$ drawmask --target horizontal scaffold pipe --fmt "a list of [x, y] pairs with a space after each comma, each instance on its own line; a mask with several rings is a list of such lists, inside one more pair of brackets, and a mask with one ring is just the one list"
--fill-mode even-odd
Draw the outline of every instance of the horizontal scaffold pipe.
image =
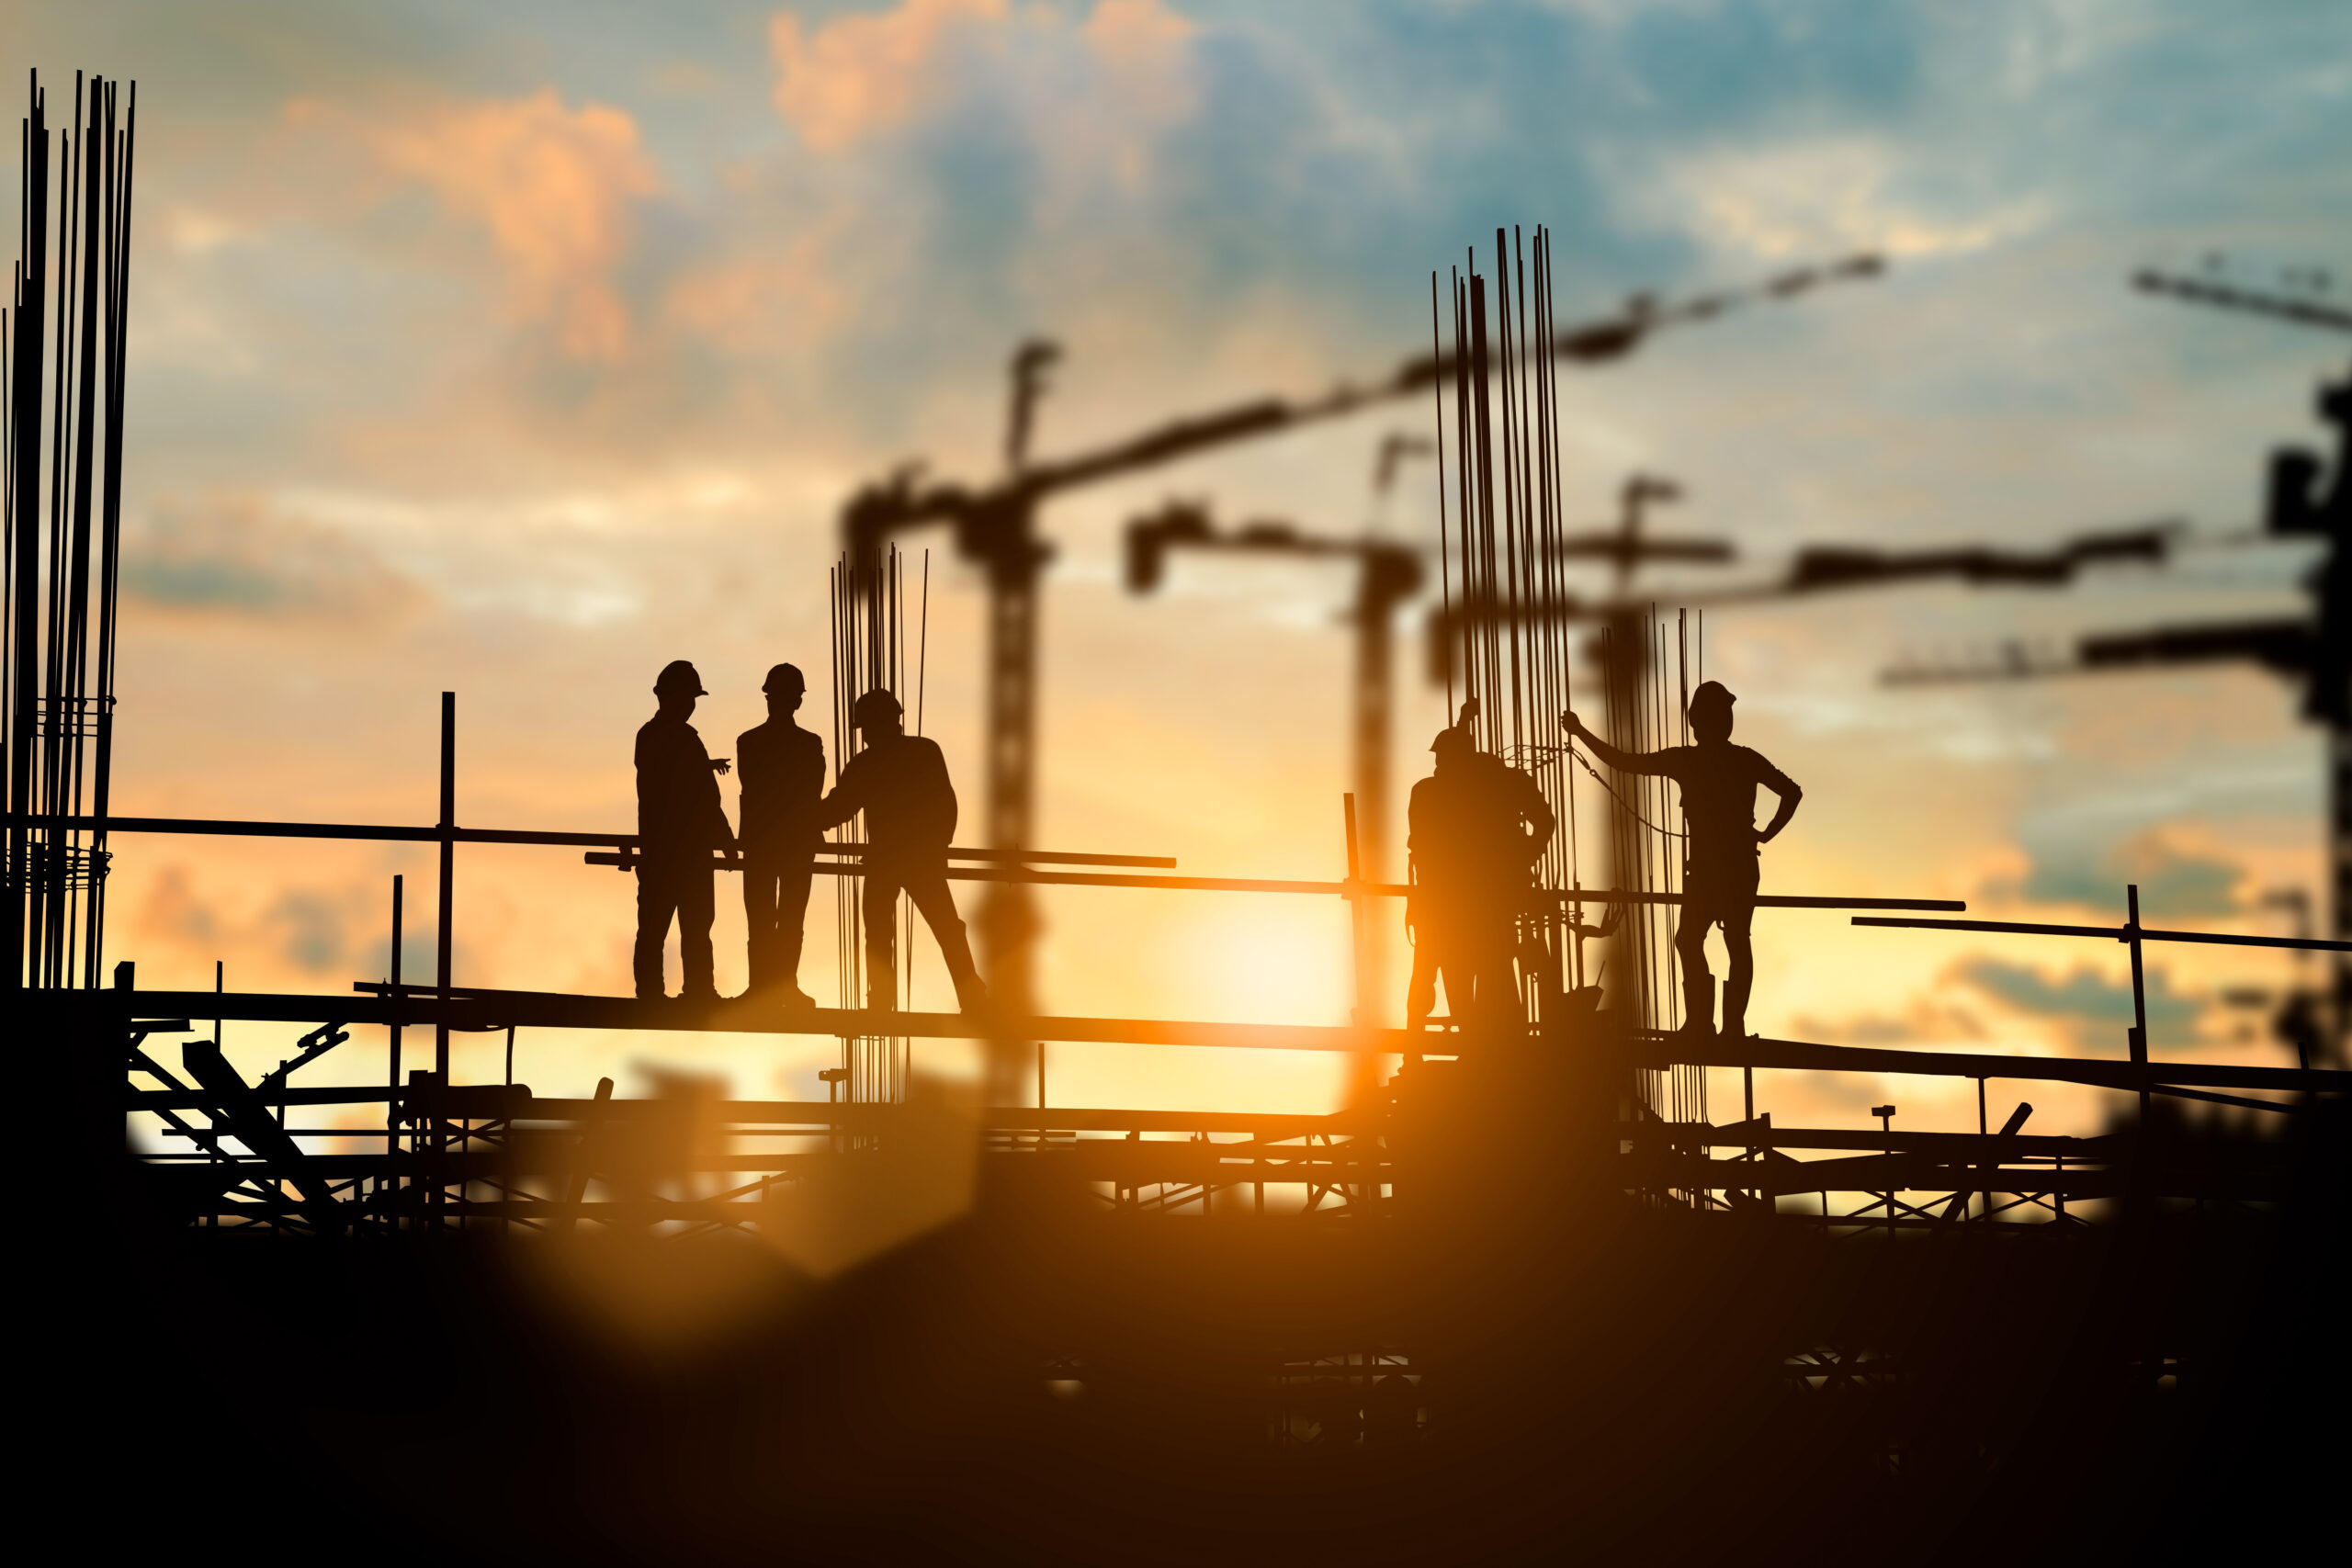
[[[111, 1023], [130, 1031], [143, 1019], [430, 1025], [446, 1021], [452, 1030], [484, 1032], [517, 1027], [821, 1035], [833, 1037], [995, 1039], [1397, 1054], [1411, 1050], [1449, 1054], [1477, 1047], [1457, 1033], [1382, 1028], [1048, 1016], [1019, 1017], [797, 1008], [737, 1000], [707, 1005], [555, 993], [458, 989], [445, 1003], [429, 989], [359, 982], [353, 996], [127, 990], [25, 992], [17, 1015], [29, 1022]], [[1752, 1037], [1740, 1041], [1645, 1031], [1631, 1040], [1631, 1064], [1654, 1067], [1676, 1065], [2074, 1082], [2132, 1091], [2174, 1085], [2301, 1092], [2352, 1093], [2352, 1071], [2169, 1062], [2138, 1065], [2120, 1060], [1842, 1046]]]
[[[1080, 865], [1165, 869], [1176, 866], [1175, 857], [951, 847], [947, 859], [967, 863], [947, 873], [953, 880], [1176, 890], [1402, 897], [1414, 891], [1410, 885], [1340, 880], [1136, 876], [989, 869], [993, 866]], [[439, 827], [133, 817], [28, 816], [20, 819], [11, 815], [11, 823], [75, 829], [104, 828], [110, 832], [439, 843], [445, 833]], [[586, 863], [626, 868], [633, 864], [639, 840], [632, 834], [453, 828], [446, 835], [455, 843], [576, 847], [605, 851], [584, 856]], [[1821, 896], [1759, 895], [1754, 902], [1759, 908], [1961, 912], [1965, 901]], [[1575, 904], [1680, 905], [1681, 893], [1538, 888], [1528, 890], [1531, 897]], [[826, 844], [811, 867], [820, 874], [859, 874], [865, 845]], [[740, 871], [742, 862], [738, 852], [714, 851], [713, 869]]]
[[2311, 938], [2289, 938], [2148, 929], [2132, 925], [2102, 926], [1978, 920], [1925, 920], [1856, 917], [1851, 923], [1856, 926], [2066, 936], [2109, 940], [2121, 944], [2138, 941], [2182, 942], [2309, 951], [2352, 953], [2352, 942]]
[[1980, 1078], [2064, 1081], [2132, 1091], [2168, 1085], [2259, 1089], [2283, 1092], [2352, 1092], [2352, 1071], [2166, 1062], [2140, 1065], [2120, 1060], [1844, 1046], [1750, 1037], [1743, 1041], [1647, 1031], [1635, 1049], [1638, 1065], [1656, 1068], [1672, 1065], [1808, 1071], [1847, 1071]]
[[[1281, 1145], [1099, 1138], [1021, 1151], [1021, 1157], [1050, 1159], [1057, 1168], [1081, 1179], [1148, 1183], [1170, 1180], [1234, 1182], [1330, 1179], [1335, 1172], [1374, 1173], [1387, 1164], [1385, 1151], [1373, 1145]], [[317, 1179], [382, 1176], [446, 1183], [566, 1176], [587, 1165], [594, 1175], [599, 1156], [582, 1154], [576, 1134], [495, 1147], [431, 1153], [341, 1152], [301, 1156], [301, 1168]], [[871, 1159], [864, 1150], [741, 1153], [703, 1150], [679, 1157], [673, 1169], [790, 1177], [830, 1168], [853, 1168]], [[228, 1165], [283, 1174], [292, 1163], [285, 1156], [238, 1160], [232, 1154]], [[185, 1161], [212, 1168], [212, 1156]], [[1347, 1179], [1373, 1179], [1361, 1173]]]
[[[178, 1019], [447, 1026], [460, 1032], [488, 1032], [515, 1027], [790, 1034], [842, 1037], [991, 1039], [1394, 1053], [1408, 1049], [1408, 1034], [1399, 1029], [1049, 1016], [1018, 1017], [780, 1007], [773, 1003], [736, 1000], [707, 1005], [609, 997], [453, 987], [445, 1004], [431, 987], [401, 987], [397, 995], [378, 982], [360, 982], [352, 997], [298, 994], [107, 990], [26, 993], [19, 1015], [31, 1020], [107, 1021], [136, 1028], [135, 1021], [168, 1014]], [[1451, 1049], [1451, 1036], [1427, 1032], [1416, 1037], [1424, 1049]]]
[[[332, 823], [111, 816], [9, 815], [10, 825], [125, 833], [386, 841], [440, 842], [445, 831], [437, 826]], [[639, 843], [637, 834], [455, 828], [447, 832], [454, 842], [634, 850]], [[967, 862], [1170, 868], [1178, 864], [1174, 857], [1125, 855], [957, 847], [947, 851], [949, 860]], [[820, 853], [854, 861], [864, 856], [865, 845], [826, 844]], [[740, 858], [724, 857], [727, 864], [740, 866]]]
[[[945, 874], [951, 880], [1190, 891], [1285, 894], [1346, 897], [1408, 897], [1415, 892], [1413, 885], [1347, 880], [1238, 878], [1041, 872], [952, 867]], [[1753, 902], [1758, 908], [1879, 909], [1932, 912], [1966, 910], [1965, 901], [1825, 896], [1760, 895]], [[1571, 890], [1530, 887], [1525, 893], [1531, 903], [1542, 902], [1679, 906], [1682, 893]], [[627, 868], [635, 862], [622, 853], [592, 853], [582, 858], [590, 864]], [[812, 868], [821, 874], [860, 874], [857, 864], [829, 865], [820, 860]], [[714, 870], [740, 870], [741, 858], [725, 852], [714, 852]], [[1053, 857], [1024, 857], [1046, 864]]]
[[1745, 1123], [1722, 1126], [1651, 1122], [1620, 1123], [1620, 1138], [1635, 1143], [1652, 1142], [1680, 1148], [1737, 1148], [1914, 1152], [1941, 1156], [1956, 1160], [1978, 1160], [1989, 1149], [2015, 1158], [2064, 1156], [2070, 1160], [2102, 1161], [2109, 1156], [2117, 1142], [2110, 1134], [2079, 1137], [2068, 1135], [1901, 1130], [1758, 1127]]

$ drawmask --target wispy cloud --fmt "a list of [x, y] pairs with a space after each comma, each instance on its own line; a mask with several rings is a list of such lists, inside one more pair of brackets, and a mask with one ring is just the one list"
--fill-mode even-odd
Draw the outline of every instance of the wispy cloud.
[[128, 531], [120, 581], [127, 598], [159, 610], [263, 623], [334, 623], [341, 633], [386, 624], [417, 608], [424, 595], [419, 584], [348, 533], [256, 496], [232, 494], [164, 507]]
[[989, 29], [1007, 20], [1005, 0], [905, 0], [885, 12], [844, 15], [809, 28], [792, 11], [778, 12], [770, 22], [769, 41], [777, 73], [773, 98], [777, 110], [811, 149], [828, 152], [844, 148], [865, 137], [903, 125], [922, 107], [936, 105], [949, 81], [954, 54], [960, 49], [979, 46]]
[[2194, 840], [2179, 828], [2157, 827], [2104, 844], [2081, 838], [2047, 837], [2029, 845], [2032, 863], [2021, 881], [2004, 879], [1987, 889], [1993, 898], [2097, 908], [2120, 919], [2127, 885], [2138, 886], [2142, 914], [2154, 919], [2225, 919], [2241, 910], [2239, 892], [2250, 873], [2244, 862]]
[[[2122, 1031], [2134, 1018], [2130, 982], [2111, 979], [2083, 966], [2054, 978], [2037, 968], [1984, 956], [1959, 964], [1954, 976], [2018, 1012], [2059, 1025], [2081, 1045], [2114, 1048], [2121, 1043]], [[2180, 1045], [2206, 1011], [2211, 998], [2175, 991], [2168, 969], [2152, 964], [2145, 973], [2144, 990], [2152, 1048]]]
[[628, 347], [630, 320], [612, 277], [628, 244], [632, 204], [661, 188], [632, 115], [598, 103], [569, 108], [552, 87], [522, 98], [437, 105], [376, 129], [371, 139], [389, 167], [430, 187], [452, 215], [483, 228], [503, 264], [511, 306], [525, 321], [551, 321], [566, 351], [583, 359], [612, 361]]

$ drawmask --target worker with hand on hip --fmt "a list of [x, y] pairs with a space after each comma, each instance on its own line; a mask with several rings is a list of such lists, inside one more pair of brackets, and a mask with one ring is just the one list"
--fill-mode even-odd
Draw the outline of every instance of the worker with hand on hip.
[[[1803, 795], [1800, 787], [1755, 750], [1731, 744], [1734, 695], [1718, 682], [1706, 681], [1690, 696], [1687, 717], [1698, 744], [1637, 754], [1623, 751], [1596, 736], [1571, 712], [1562, 715], [1567, 731], [1619, 773], [1671, 777], [1679, 786], [1687, 847], [1682, 912], [1674, 942], [1683, 965], [1686, 1032], [1702, 1036], [1714, 1033], [1714, 993], [1703, 943], [1710, 925], [1721, 924], [1731, 964], [1723, 998], [1723, 1035], [1731, 1039], [1746, 1038], [1745, 1014], [1754, 979], [1750, 927], [1759, 879], [1758, 850], [1785, 829]], [[1778, 797], [1778, 810], [1761, 832], [1753, 826], [1757, 786], [1770, 788]]]

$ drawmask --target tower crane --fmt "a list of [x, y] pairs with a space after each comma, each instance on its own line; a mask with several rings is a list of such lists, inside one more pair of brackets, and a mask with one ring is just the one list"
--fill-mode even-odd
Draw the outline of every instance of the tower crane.
[[[875, 570], [886, 540], [915, 528], [951, 527], [960, 555], [982, 569], [988, 590], [986, 824], [990, 847], [1017, 850], [1031, 842], [1035, 798], [1039, 583], [1053, 551], [1035, 528], [1038, 510], [1061, 493], [1242, 442], [1297, 431], [1406, 397], [1422, 396], [1456, 373], [1453, 358], [1435, 346], [1368, 382], [1345, 381], [1307, 398], [1255, 400], [1175, 420], [1073, 456], [1036, 461], [1028, 451], [1046, 372], [1060, 355], [1056, 344], [1031, 341], [1012, 357], [1005, 470], [993, 480], [975, 483], [933, 479], [911, 463], [853, 494], [841, 514], [844, 539], [856, 570]], [[1829, 265], [1797, 268], [1751, 285], [1662, 304], [1639, 296], [1618, 311], [1555, 334], [1555, 357], [1590, 366], [1623, 359], [1658, 332], [1714, 318], [1747, 304], [1797, 299], [1820, 286], [1876, 276], [1884, 265], [1876, 255], [1860, 254]], [[1034, 940], [1039, 922], [1026, 885], [994, 883], [979, 916], [983, 964], [992, 991], [1009, 1013], [1035, 1012]]]
[[2147, 267], [2136, 271], [2131, 278], [2134, 288], [2143, 292], [2169, 296], [2186, 301], [2262, 315], [2304, 326], [2352, 333], [2352, 310], [2328, 297], [2333, 279], [2323, 270], [2282, 275], [2282, 281], [2295, 286], [2290, 288], [2263, 288], [2238, 282], [2224, 276], [2219, 256], [2210, 257], [2201, 276]]
[[[2265, 531], [2275, 539], [2318, 539], [2324, 551], [2303, 583], [2311, 606], [2304, 615], [2154, 627], [2084, 635], [2068, 650], [2005, 645], [1991, 657], [1941, 663], [1914, 661], [1899, 664], [1884, 676], [1890, 683], [2038, 676], [2222, 661], [2252, 662], [2302, 684], [2302, 714], [2326, 733], [2329, 773], [2327, 850], [2332, 891], [2331, 938], [2352, 941], [2352, 371], [2344, 381], [2322, 387], [2316, 400], [2318, 417], [2335, 428], [2336, 456], [2324, 479], [2322, 459], [2309, 449], [2291, 447], [2274, 452], [2268, 473]], [[2339, 1052], [2352, 1021], [2352, 971], [2339, 954], [2333, 963], [2333, 1038]]]

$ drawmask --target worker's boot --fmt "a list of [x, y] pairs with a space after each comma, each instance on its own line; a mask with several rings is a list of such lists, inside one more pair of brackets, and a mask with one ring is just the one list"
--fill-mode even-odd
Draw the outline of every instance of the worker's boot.
[[867, 1009], [876, 1012], [890, 1012], [898, 1010], [896, 962], [888, 960], [877, 961], [870, 952], [867, 962]]
[[1736, 1042], [1748, 1038], [1745, 1022], [1745, 1012], [1752, 985], [1752, 977], [1736, 977], [1726, 981], [1724, 997], [1723, 1038]]
[[959, 919], [951, 931], [938, 933], [944, 957], [957, 996], [959, 1010], [967, 1015], [986, 1011], [990, 1004], [989, 988], [978, 974], [971, 953], [967, 929]]
[[1686, 974], [1683, 982], [1685, 1021], [1679, 1032], [1684, 1036], [1695, 1039], [1708, 1039], [1714, 1035], [1713, 1021], [1715, 984], [1713, 975], [1704, 974], [1693, 976]]

